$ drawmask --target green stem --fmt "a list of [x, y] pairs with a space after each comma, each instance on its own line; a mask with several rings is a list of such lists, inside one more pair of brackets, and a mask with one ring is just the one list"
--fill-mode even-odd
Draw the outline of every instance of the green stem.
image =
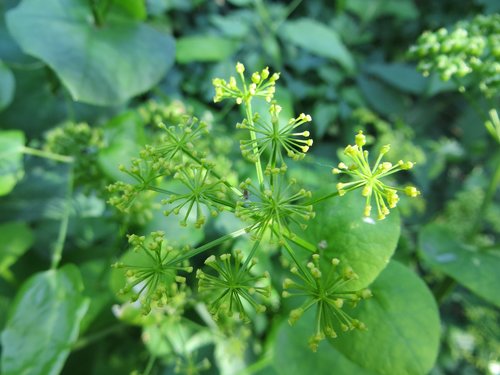
[[316, 253], [317, 249], [315, 245], [300, 237], [296, 235], [292, 235], [291, 233], [285, 233], [284, 236], [294, 243], [309, 251], [313, 253]]
[[151, 355], [149, 359], [146, 367], [142, 374], [143, 375], [149, 375], [151, 372], [153, 368], [155, 361], [156, 361], [156, 357], [153, 355]]
[[58, 267], [62, 257], [63, 250], [68, 228], [70, 213], [71, 202], [71, 198], [73, 190], [73, 169], [71, 168], [68, 178], [68, 183], [66, 195], [65, 200], [65, 206], [64, 210], [63, 217], [60, 224], [58, 236], [54, 247], [54, 251], [52, 257], [51, 265], [51, 269], [54, 270]]
[[[260, 158], [256, 141], [257, 140], [256, 133], [252, 130], [249, 131], [252, 145], [253, 152], [257, 159], [255, 163], [256, 171], [259, 184], [262, 192], [264, 189], [264, 177]], [[247, 97], [245, 101], [245, 109], [246, 113], [247, 121], [250, 127], [254, 126], [252, 109], [251, 104], [251, 98]]]
[[23, 147], [22, 152], [25, 154], [31, 155], [48, 159], [66, 163], [71, 163], [75, 160], [71, 157], [57, 154], [46, 151], [36, 149], [28, 147]]
[[495, 193], [497, 189], [500, 182], [500, 150], [498, 150], [494, 158], [495, 168], [492, 178], [490, 180], [481, 204], [480, 208], [478, 212], [473, 226], [469, 235], [470, 239], [474, 237], [480, 230], [482, 221], [493, 199]]
[[339, 196], [339, 192], [338, 191], [334, 191], [334, 192], [329, 193], [319, 198], [317, 198], [309, 202], [305, 203], [307, 205], [314, 205], [323, 201], [329, 199], [333, 197]]
[[72, 351], [80, 350], [85, 347], [103, 339], [104, 338], [117, 332], [122, 331], [127, 327], [122, 324], [118, 324], [107, 328], [99, 332], [80, 338], [72, 347]]
[[188, 253], [179, 258], [179, 262], [188, 259], [223, 243], [228, 240], [236, 238], [247, 233], [247, 228], [243, 228], [230, 233], [225, 235], [221, 237], [207, 243], [199, 247], [187, 252]]
[[297, 260], [295, 253], [291, 247], [290, 246], [288, 242], [284, 241], [284, 243], [283, 245], [294, 262], [297, 267], [302, 273], [303, 275], [307, 275], [307, 274], [304, 268], [301, 263]]

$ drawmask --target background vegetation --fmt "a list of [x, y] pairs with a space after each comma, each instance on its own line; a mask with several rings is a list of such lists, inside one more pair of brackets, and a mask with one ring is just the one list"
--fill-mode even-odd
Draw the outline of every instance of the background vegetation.
[[[479, 374], [500, 374], [499, 255], [500, 207], [498, 197], [500, 147], [484, 125], [490, 109], [499, 109], [498, 92], [482, 93], [475, 77], [462, 81], [431, 74], [425, 78], [417, 69], [419, 54], [408, 52], [425, 30], [452, 29], [457, 22], [500, 12], [500, 4], [493, 0], [442, 1], [420, 0], [279, 1], [263, 0], [25, 0], [0, 2], [0, 283], [1, 372], [7, 374], [104, 374], [145, 373], [279, 374], [330, 373], [397, 374]], [[383, 233], [353, 232], [350, 236], [397, 243], [394, 260], [372, 288], [391, 299], [398, 286], [417, 292], [394, 299], [401, 325], [418, 334], [420, 319], [438, 303], [440, 322], [428, 336], [412, 336], [408, 350], [392, 351], [386, 356], [376, 347], [355, 340], [326, 344], [313, 354], [306, 346], [312, 320], [290, 328], [285, 320], [291, 307], [276, 302], [264, 315], [252, 316], [252, 325], [215, 324], [202, 304], [191, 303], [190, 295], [179, 293], [179, 309], [187, 312], [182, 320], [176, 315], [142, 317], [138, 309], [116, 296], [124, 277], [110, 268], [128, 249], [125, 233], [148, 233], [159, 228], [185, 245], [195, 245], [235, 229], [223, 214], [203, 229], [179, 226], [177, 217], [166, 217], [153, 211], [157, 203], [151, 196], [137, 202], [126, 215], [109, 206], [106, 185], [124, 178], [117, 165], [127, 164], [154, 135], [153, 118], [175, 125], [188, 113], [205, 120], [216, 140], [209, 146], [221, 154], [221, 170], [232, 163], [234, 126], [242, 117], [235, 103], [213, 103], [212, 78], [233, 76], [236, 62], [243, 62], [250, 73], [268, 67], [282, 73], [276, 95], [286, 114], [311, 113], [314, 144], [306, 161], [290, 172], [313, 188], [334, 190], [336, 179], [330, 172], [357, 130], [364, 130], [372, 149], [391, 143], [391, 160], [415, 160], [413, 173], [404, 177], [423, 192], [419, 198], [400, 202], [401, 230], [392, 215]], [[279, 275], [286, 262], [272, 246], [259, 260]], [[359, 196], [334, 212], [331, 222], [349, 217], [362, 202]], [[389, 317], [386, 311], [370, 311], [369, 326], [383, 326]], [[393, 349], [400, 336], [392, 331], [376, 341]], [[499, 41], [500, 29], [497, 17], [487, 38]], [[232, 167], [244, 176], [249, 166], [237, 163]], [[350, 242], [348, 235], [334, 240]]]

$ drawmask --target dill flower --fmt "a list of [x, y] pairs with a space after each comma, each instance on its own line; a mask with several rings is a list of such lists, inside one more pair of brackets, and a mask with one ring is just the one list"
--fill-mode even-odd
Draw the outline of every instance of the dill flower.
[[414, 163], [409, 161], [405, 162], [401, 160], [394, 164], [390, 162], [382, 162], [383, 157], [390, 149], [390, 145], [383, 146], [380, 151], [375, 164], [371, 168], [368, 158], [369, 152], [362, 148], [366, 143], [366, 138], [361, 130], [355, 137], [355, 144], [346, 146], [344, 153], [353, 163], [349, 166], [342, 162], [337, 165], [339, 166], [331, 171], [335, 174], [345, 174], [352, 177], [354, 181], [345, 183], [341, 182], [337, 183], [337, 189], [340, 196], [358, 188], [362, 188], [362, 195], [367, 198], [364, 211], [364, 216], [370, 216], [372, 208], [373, 199], [377, 210], [377, 219], [382, 220], [390, 213], [390, 209], [396, 207], [399, 200], [398, 192], [402, 192], [408, 196], [415, 197], [421, 193], [413, 186], [407, 186], [403, 188], [395, 187], [388, 185], [381, 180], [386, 177], [402, 170], [408, 170], [414, 167]]
[[209, 310], [216, 320], [220, 315], [233, 316], [234, 313], [238, 313], [240, 318], [246, 321], [248, 320], [248, 316], [245, 310], [244, 300], [258, 312], [264, 312], [266, 309], [264, 305], [257, 301], [257, 296], [269, 297], [270, 291], [269, 275], [267, 272], [262, 276], [255, 276], [250, 273], [256, 262], [255, 258], [244, 262], [242, 251], [236, 251], [234, 255], [228, 254], [222, 254], [218, 259], [213, 255], [204, 260], [206, 265], [216, 271], [216, 276], [198, 269], [196, 275], [199, 281], [199, 291], [209, 295]]
[[328, 264], [320, 264], [320, 254], [314, 254], [311, 261], [307, 265], [307, 270], [303, 271], [294, 266], [291, 270], [293, 278], [286, 278], [283, 282], [283, 297], [287, 298], [295, 296], [303, 296], [307, 297], [302, 305], [290, 312], [288, 321], [292, 325], [308, 310], [314, 306], [316, 307], [316, 329], [309, 341], [309, 345], [313, 351], [316, 351], [320, 341], [327, 337], [332, 338], [337, 337], [337, 330], [347, 331], [355, 329], [366, 330], [365, 324], [353, 318], [342, 309], [347, 302], [353, 307], [361, 300], [371, 297], [371, 291], [367, 289], [356, 291], [349, 290], [349, 282], [358, 278], [351, 268], [347, 267], [341, 270], [339, 268], [340, 260], [334, 257]]

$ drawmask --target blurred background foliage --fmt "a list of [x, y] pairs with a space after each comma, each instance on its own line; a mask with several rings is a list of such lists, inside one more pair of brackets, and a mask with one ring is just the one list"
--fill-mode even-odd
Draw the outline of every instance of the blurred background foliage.
[[[483, 126], [490, 103], [478, 97], [473, 107], [452, 80], [444, 83], [437, 75], [422, 77], [408, 51], [423, 31], [447, 27], [480, 14], [500, 13], [500, 2], [493, 0], [340, 0], [336, 1], [206, 0], [3, 0], [0, 4], [0, 154], [0, 243], [4, 244], [0, 251], [0, 327], [4, 327], [8, 310], [16, 294], [16, 312], [30, 308], [30, 302], [19, 298], [21, 284], [32, 275], [49, 268], [61, 234], [61, 222], [68, 221], [61, 273], [57, 275], [66, 289], [53, 291], [61, 299], [72, 289], [85, 289], [86, 298], [71, 297], [76, 307], [68, 313], [67, 322], [81, 323], [80, 332], [52, 332], [73, 345], [73, 350], [59, 351], [51, 365], [65, 374], [124, 374], [134, 370], [167, 374], [175, 369], [190, 375], [206, 369], [205, 356], [213, 362], [207, 373], [275, 374], [287, 359], [305, 356], [299, 346], [289, 346], [277, 362], [270, 359], [268, 349], [287, 344], [287, 332], [276, 333], [276, 324], [283, 316], [256, 317], [254, 332], [244, 325], [233, 336], [216, 330], [199, 305], [190, 323], [149, 318], [148, 325], [140, 321], [136, 312], [119, 305], [115, 295], [119, 281], [110, 281], [110, 265], [127, 249], [123, 236], [133, 229], [146, 232], [160, 225], [185, 244], [194, 244], [232, 227], [223, 215], [206, 230], [178, 228], [177, 219], [157, 217], [150, 208], [159, 204], [147, 196], [125, 216], [106, 207], [106, 185], [122, 177], [116, 166], [129, 160], [152, 135], [151, 122], [156, 115], [173, 124], [184, 114], [193, 114], [206, 120], [218, 135], [214, 148], [228, 155], [234, 125], [241, 117], [234, 104], [213, 105], [212, 77], [230, 77], [237, 61], [244, 62], [249, 72], [267, 67], [282, 74], [277, 96], [285, 114], [310, 113], [315, 142], [307, 169], [294, 172], [313, 186], [323, 187], [326, 176], [355, 131], [364, 130], [375, 150], [390, 142], [392, 159], [415, 160], [414, 184], [422, 191], [422, 199], [401, 202], [402, 230], [395, 258], [420, 273], [439, 303], [442, 322], [440, 353], [431, 374], [500, 374], [499, 255], [500, 207], [497, 200], [483, 213], [481, 206], [500, 153]], [[24, 147], [75, 157], [75, 166], [31, 155], [19, 156]], [[432, 255], [436, 247], [463, 259], [462, 268], [450, 270]], [[478, 259], [469, 249], [489, 249], [480, 269], [473, 266]], [[310, 360], [326, 364], [318, 370], [327, 375], [332, 368], [324, 355]], [[3, 366], [8, 369], [8, 353], [3, 348]], [[36, 277], [49, 279], [56, 276], [44, 273]], [[485, 218], [478, 229], [475, 217]], [[79, 265], [79, 277], [70, 263]], [[498, 96], [492, 98], [498, 109]]]

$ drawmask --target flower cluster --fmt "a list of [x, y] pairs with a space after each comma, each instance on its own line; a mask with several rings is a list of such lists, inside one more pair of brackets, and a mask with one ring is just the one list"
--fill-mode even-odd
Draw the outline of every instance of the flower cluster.
[[243, 64], [237, 62], [236, 70], [241, 80], [242, 84], [241, 88], [237, 83], [235, 76], [230, 77], [229, 82], [227, 82], [223, 79], [219, 78], [215, 78], [212, 82], [215, 88], [214, 102], [218, 102], [228, 98], [234, 98], [237, 104], [241, 104], [252, 97], [262, 97], [266, 99], [266, 101], [271, 102], [275, 92], [275, 83], [279, 78], [279, 74], [275, 73], [271, 75], [267, 67], [260, 72], [256, 72], [251, 75], [251, 82], [248, 86], [244, 76], [245, 68]]
[[244, 320], [248, 320], [248, 316], [245, 310], [244, 300], [258, 312], [262, 312], [266, 310], [265, 306], [257, 301], [256, 296], [269, 297], [270, 291], [269, 274], [267, 273], [262, 276], [256, 276], [252, 275], [251, 270], [256, 263], [255, 257], [244, 262], [244, 257], [241, 251], [236, 251], [234, 255], [228, 254], [221, 255], [218, 259], [213, 255], [204, 260], [206, 265], [216, 271], [216, 275], [209, 274], [198, 268], [196, 276], [199, 280], [199, 292], [208, 294], [211, 314], [217, 319], [220, 315], [231, 316], [235, 313], [239, 314], [240, 319]]
[[311, 116], [302, 113], [296, 118], [290, 119], [285, 125], [281, 125], [278, 116], [281, 110], [280, 106], [276, 104], [271, 104], [269, 110], [271, 117], [270, 124], [262, 120], [257, 114], [250, 124], [246, 119], [241, 123], [237, 124], [237, 128], [248, 130], [257, 134], [256, 139], [247, 139], [240, 141], [240, 146], [243, 156], [253, 162], [265, 152], [269, 151], [270, 153], [266, 169], [266, 173], [278, 173], [286, 171], [286, 165], [283, 154], [295, 160], [302, 159], [313, 143], [308, 130], [302, 131], [297, 131], [297, 128], [311, 121]]
[[163, 212], [167, 216], [173, 213], [177, 215], [185, 208], [183, 219], [181, 221], [181, 226], [186, 226], [188, 217], [194, 209], [196, 216], [195, 226], [199, 228], [205, 224], [206, 218], [203, 212], [203, 205], [209, 208], [212, 216], [216, 216], [221, 211], [231, 204], [223, 202], [226, 196], [226, 186], [218, 179], [211, 176], [210, 170], [197, 166], [181, 166], [173, 176], [174, 180], [180, 181], [187, 191], [183, 193], [170, 194], [169, 198], [161, 200], [163, 204], [167, 204], [171, 207]]
[[87, 123], [78, 123], [68, 122], [49, 131], [45, 136], [46, 140], [43, 149], [56, 154], [70, 156], [74, 157], [74, 174], [75, 186], [86, 186], [95, 187], [99, 192], [106, 183], [106, 178], [99, 168], [97, 161], [98, 153], [105, 145], [102, 129], [90, 127]]
[[435, 71], [440, 75], [441, 79], [446, 81], [451, 78], [459, 80], [468, 75], [475, 75], [473, 82], [479, 82], [479, 88], [487, 96], [494, 96], [500, 87], [500, 14], [493, 14], [488, 16], [480, 15], [470, 21], [460, 22], [450, 31], [443, 28], [435, 32], [426, 32], [422, 34], [415, 45], [410, 50], [410, 56], [420, 60], [418, 67], [425, 75]]
[[337, 165], [339, 166], [331, 171], [335, 174], [345, 174], [350, 176], [356, 180], [347, 183], [339, 182], [337, 185], [337, 190], [341, 196], [355, 189], [362, 188], [362, 194], [366, 199], [364, 214], [366, 216], [370, 216], [372, 208], [372, 197], [374, 197], [377, 213], [377, 218], [380, 220], [384, 219], [390, 212], [390, 208], [395, 208], [399, 200], [398, 192], [400, 191], [411, 197], [416, 197], [421, 193], [413, 186], [408, 186], [401, 188], [390, 186], [380, 180], [399, 171], [413, 169], [414, 163], [409, 161], [405, 162], [401, 160], [394, 165], [390, 162], [382, 162], [383, 157], [390, 149], [390, 145], [383, 146], [380, 151], [376, 161], [373, 167], [371, 167], [368, 158], [369, 153], [362, 148], [366, 143], [366, 138], [361, 130], [355, 137], [355, 145], [349, 145], [345, 148], [344, 153], [351, 161], [352, 165], [348, 166], [342, 162]]
[[129, 264], [124, 262], [118, 262], [113, 265], [114, 268], [123, 269], [127, 280], [125, 286], [121, 289], [119, 293], [130, 298], [132, 302], [140, 301], [144, 314], [148, 314], [153, 307], [163, 308], [170, 300], [180, 293], [185, 286], [186, 278], [177, 274], [181, 271], [188, 273], [192, 272], [193, 268], [189, 265], [183, 256], [183, 251], [170, 246], [165, 239], [163, 231], [152, 232], [147, 238], [145, 236], [129, 235], [128, 238], [129, 243], [136, 254], [133, 264]]
[[331, 259], [326, 265], [320, 260], [320, 254], [314, 254], [305, 271], [294, 266], [290, 269], [295, 279], [287, 278], [283, 281], [283, 297], [288, 298], [294, 296], [306, 296], [304, 303], [298, 308], [291, 311], [289, 315], [289, 323], [293, 324], [309, 309], [316, 305], [316, 331], [310, 339], [309, 344], [312, 350], [316, 351], [320, 341], [327, 337], [336, 338], [338, 329], [345, 331], [356, 329], [366, 329], [365, 325], [358, 320], [353, 318], [343, 310], [345, 303], [349, 302], [353, 308], [361, 300], [371, 297], [371, 292], [367, 289], [356, 291], [349, 290], [349, 281], [359, 278], [350, 267], [339, 270], [340, 261], [336, 258]]
[[305, 222], [315, 217], [312, 205], [296, 203], [300, 200], [311, 197], [311, 192], [304, 189], [296, 189], [297, 180], [292, 179], [285, 185], [281, 178], [277, 179], [273, 189], [266, 189], [263, 191], [253, 185], [249, 178], [239, 186], [242, 190], [247, 192], [248, 198], [237, 202], [235, 213], [236, 216], [244, 220], [252, 223], [248, 230], [260, 237], [267, 228], [271, 229], [271, 235], [275, 234], [280, 238], [287, 230], [292, 222], [298, 224], [305, 229], [306, 225]]

